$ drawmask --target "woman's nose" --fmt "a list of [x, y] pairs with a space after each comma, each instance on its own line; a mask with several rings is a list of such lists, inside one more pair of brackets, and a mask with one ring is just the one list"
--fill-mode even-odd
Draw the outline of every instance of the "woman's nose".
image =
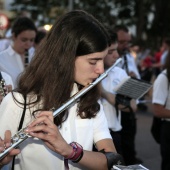
[[103, 60], [98, 66], [96, 69], [96, 73], [101, 74], [104, 72], [104, 65]]

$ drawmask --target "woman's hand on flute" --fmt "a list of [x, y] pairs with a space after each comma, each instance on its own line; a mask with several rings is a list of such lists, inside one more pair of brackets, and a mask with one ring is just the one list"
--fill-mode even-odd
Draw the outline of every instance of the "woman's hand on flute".
[[30, 136], [36, 137], [42, 140], [43, 140], [47, 147], [48, 147], [55, 152], [65, 157], [67, 157], [72, 152], [72, 148], [64, 139], [60, 133], [57, 126], [54, 124], [53, 120], [53, 116], [51, 111], [42, 111], [31, 124], [30, 123], [26, 131]]
[[[3, 151], [11, 146], [11, 131], [7, 130], [4, 135], [4, 140], [0, 138], [0, 153], [4, 152]], [[9, 151], [8, 155], [0, 161], [0, 167], [1, 167], [6, 164], [7, 164], [12, 160], [14, 155], [16, 155], [20, 153], [20, 150], [18, 149], [11, 149], [11, 151]]]

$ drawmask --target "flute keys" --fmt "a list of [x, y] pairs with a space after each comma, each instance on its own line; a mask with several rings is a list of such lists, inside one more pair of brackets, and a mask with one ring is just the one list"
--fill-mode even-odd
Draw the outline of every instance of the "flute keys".
[[24, 132], [19, 134], [20, 139], [24, 139], [26, 135]]
[[12, 143], [14, 143], [18, 142], [18, 141], [20, 138], [18, 134], [15, 134], [12, 138]]

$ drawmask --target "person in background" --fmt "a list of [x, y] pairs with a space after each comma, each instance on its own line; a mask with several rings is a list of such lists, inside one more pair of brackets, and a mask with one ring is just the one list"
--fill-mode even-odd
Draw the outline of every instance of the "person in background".
[[[119, 67], [115, 66], [108, 74], [108, 76], [101, 82], [102, 102], [105, 114], [107, 119], [108, 125], [108, 127], [117, 151], [120, 154], [122, 154], [121, 137], [121, 131], [122, 127], [121, 122], [121, 116], [120, 109], [124, 110], [125, 111], [129, 109], [125, 109], [125, 106], [120, 104], [116, 103], [116, 93], [114, 90], [121, 82], [122, 81], [128, 77], [128, 76], [124, 70]], [[111, 40], [111, 44], [109, 47], [108, 53], [106, 57], [104, 59], [104, 67], [106, 70], [114, 64], [119, 57], [117, 50], [118, 43], [117, 42], [117, 34], [113, 32], [113, 31], [109, 29], [109, 33]], [[134, 101], [131, 101], [131, 106], [135, 111], [135, 106]]]
[[161, 67], [161, 71], [163, 69], [166, 62], [166, 59], [168, 55], [170, 48], [170, 37], [167, 37], [163, 39], [162, 44], [161, 51], [162, 49], [162, 54], [160, 59]]
[[152, 66], [155, 61], [153, 52], [150, 52], [145, 58], [141, 60], [138, 68], [139, 68], [140, 75], [142, 80], [144, 80], [148, 82], [151, 82], [152, 78], [153, 72]]
[[166, 61], [166, 58], [168, 55], [170, 47], [170, 37], [167, 37], [162, 40], [162, 45], [161, 43], [160, 49], [155, 55], [155, 60], [156, 62], [152, 64], [152, 68], [153, 68], [155, 72], [154, 71], [155, 75], [155, 78], [159, 75], [160, 71], [161, 73], [163, 69]]
[[153, 89], [153, 95], [152, 99], [153, 107], [153, 112], [155, 116], [162, 118], [161, 133], [160, 142], [161, 158], [162, 156], [161, 170], [169, 170], [170, 168], [170, 145], [169, 147], [170, 139], [170, 132], [169, 134], [170, 128], [170, 54], [168, 51], [168, 54], [166, 58], [166, 60], [163, 71], [160, 73], [154, 82]]
[[42, 31], [37, 31], [37, 35], [36, 35], [35, 39], [34, 43], [35, 41], [34, 46], [36, 49], [38, 47], [40, 43], [46, 35], [47, 33], [47, 32], [40, 30]]
[[161, 62], [161, 57], [163, 52], [162, 49], [163, 51], [162, 46], [154, 53], [153, 58], [154, 56], [154, 61], [151, 66], [151, 67], [153, 71], [153, 82], [155, 79], [160, 73], [162, 69], [161, 66], [162, 68], [161, 64], [160, 60]]
[[[108, 129], [107, 121], [104, 114], [103, 108], [100, 101], [100, 92], [97, 86], [94, 87], [68, 108], [61, 113], [57, 117], [53, 118], [51, 109], [57, 109], [72, 96], [94, 81], [104, 72], [103, 61], [108, 52], [108, 48], [110, 44], [110, 39], [103, 25], [91, 15], [84, 11], [79, 10], [75, 10], [62, 15], [55, 23], [50, 31], [37, 49], [31, 62], [20, 77], [17, 89], [13, 92], [8, 94], [4, 99], [0, 107], [0, 135], [2, 138], [0, 144], [0, 152], [9, 147], [11, 135], [14, 135], [17, 131], [24, 105], [24, 97], [26, 102], [26, 111], [23, 123], [23, 127], [28, 126], [25, 131], [34, 138], [28, 138], [25, 142], [20, 145], [20, 149], [13, 149], [5, 158], [0, 161], [0, 166], [5, 168], [5, 165], [9, 166], [14, 155], [17, 155], [16, 160], [14, 165], [17, 170], [26, 170], [35, 169], [48, 170], [81, 169], [96, 169], [100, 170], [111, 169], [113, 165], [121, 161], [121, 156], [117, 153]], [[91, 151], [94, 143], [100, 153]]]
[[[136, 119], [135, 112], [132, 110], [128, 112], [124, 112], [122, 109], [121, 114], [121, 121], [122, 129], [121, 134], [122, 140], [122, 150], [123, 154], [122, 154], [125, 161], [126, 165], [130, 165], [139, 163], [143, 163], [142, 162], [139, 158], [136, 157], [135, 143], [136, 129]], [[140, 75], [137, 68], [134, 58], [130, 55], [129, 50], [130, 45], [131, 41], [131, 36], [127, 27], [123, 25], [117, 25], [114, 30], [117, 34], [118, 38], [118, 49], [117, 47], [120, 57], [122, 58], [122, 62], [119, 66], [124, 69], [129, 76], [136, 78], [140, 78]]]
[[42, 40], [43, 40], [47, 33], [47, 31], [43, 29], [44, 30], [41, 29], [40, 31], [38, 28], [36, 35], [34, 42], [34, 43], [33, 47], [29, 50], [29, 54], [32, 56], [34, 56], [35, 52], [35, 51], [39, 46]]
[[12, 79], [14, 84], [14, 88], [18, 87], [17, 86], [17, 80], [20, 73], [24, 71], [24, 69], [28, 64], [31, 60], [32, 56], [31, 56], [28, 54], [28, 50], [33, 46], [34, 40], [36, 36], [36, 32], [37, 30], [32, 20], [26, 17], [18, 17], [14, 22], [12, 28], [12, 36], [13, 42], [12, 46], [10, 46], [5, 50], [0, 52], [0, 71], [3, 71], [7, 73], [11, 76]]
[[122, 62], [120, 66], [122, 68], [126, 71], [129, 76], [134, 77], [139, 79], [140, 77], [140, 75], [137, 67], [136, 64], [134, 57], [130, 54], [130, 47], [132, 39], [128, 29], [126, 26], [122, 25], [117, 25], [114, 29], [114, 30], [117, 34], [118, 38], [118, 50], [119, 54], [122, 59]]

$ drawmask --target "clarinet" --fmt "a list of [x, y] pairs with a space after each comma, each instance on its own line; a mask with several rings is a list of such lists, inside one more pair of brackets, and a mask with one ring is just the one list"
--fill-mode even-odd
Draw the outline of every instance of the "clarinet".
[[[110, 71], [123, 60], [120, 57], [112, 66], [97, 78], [94, 82], [89, 84], [90, 85], [85, 86], [84, 88], [74, 95], [65, 103], [63, 105], [53, 112], [53, 117], [55, 118], [57, 116], [72, 105], [73, 104], [79, 100], [79, 98], [85, 94], [107, 76]], [[0, 160], [1, 160], [8, 154], [10, 150], [15, 148], [17, 147], [24, 141], [29, 137], [31, 137], [24, 131], [28, 128], [26, 127], [19, 131], [11, 138], [11, 142], [12, 144], [9, 148], [5, 149], [1, 154], [0, 152]]]
[[24, 64], [25, 62], [25, 67], [27, 67], [29, 63], [29, 57], [28, 59], [29, 56], [28, 49], [25, 49], [25, 59]]

